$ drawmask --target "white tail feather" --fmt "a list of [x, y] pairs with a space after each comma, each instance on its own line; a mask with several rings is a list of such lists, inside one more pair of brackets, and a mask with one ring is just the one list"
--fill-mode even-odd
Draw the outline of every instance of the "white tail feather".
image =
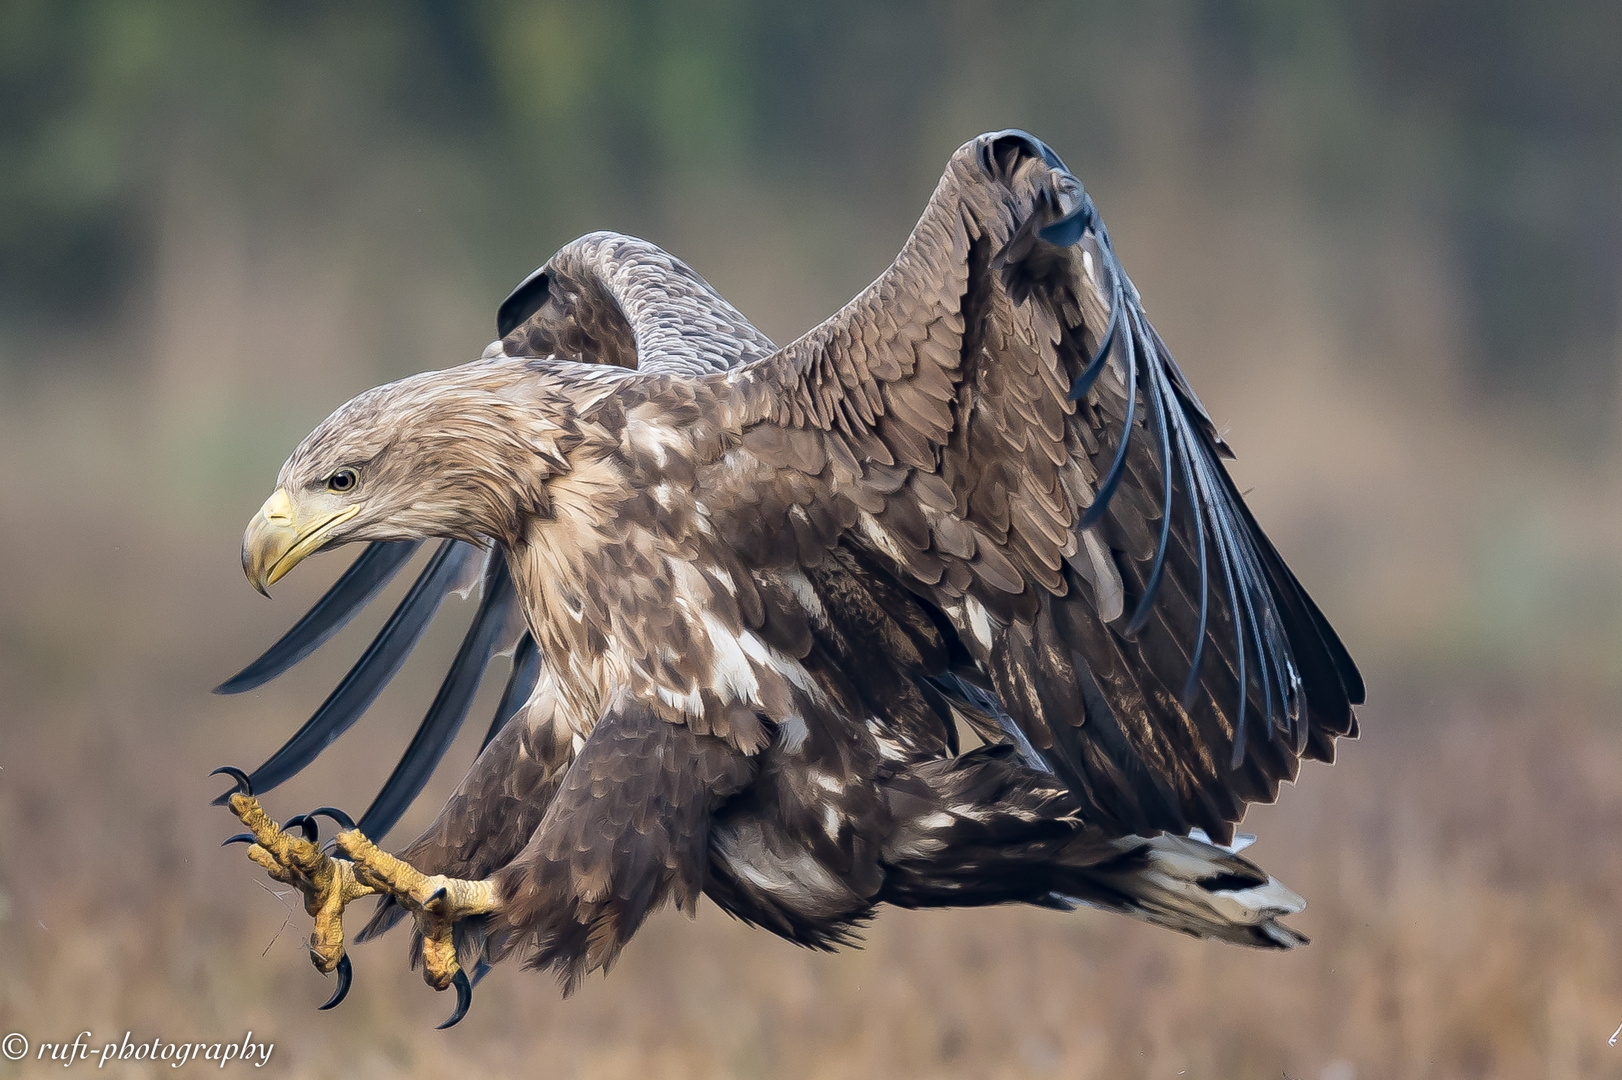
[[1305, 937], [1276, 919], [1302, 911], [1305, 899], [1235, 852], [1254, 837], [1245, 837], [1228, 849], [1201, 839], [1163, 835], [1152, 839], [1129, 837], [1116, 842], [1122, 857], [1098, 868], [1097, 880], [1108, 890], [1103, 897], [1082, 900], [1193, 935], [1259, 947], [1291, 948], [1308, 942]]

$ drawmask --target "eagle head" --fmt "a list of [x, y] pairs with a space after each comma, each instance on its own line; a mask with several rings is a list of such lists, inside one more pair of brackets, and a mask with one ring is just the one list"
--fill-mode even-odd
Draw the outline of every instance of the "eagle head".
[[342, 405], [305, 438], [281, 468], [277, 488], [249, 524], [242, 541], [242, 565], [251, 583], [262, 593], [312, 552], [356, 541], [450, 538], [479, 543], [517, 538], [527, 517], [548, 513], [547, 479], [569, 468], [567, 450], [574, 445], [572, 411], [565, 397], [550, 394], [521, 364], [501, 358], [418, 375], [366, 391]]

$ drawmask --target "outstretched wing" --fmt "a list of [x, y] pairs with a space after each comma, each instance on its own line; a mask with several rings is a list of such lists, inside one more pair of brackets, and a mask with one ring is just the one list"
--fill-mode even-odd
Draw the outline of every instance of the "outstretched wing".
[[[694, 270], [650, 243], [611, 233], [592, 233], [566, 246], [517, 287], [497, 311], [498, 339], [484, 356], [550, 357], [691, 375], [726, 369], [770, 354], [776, 346], [724, 300]], [[397, 822], [427, 782], [466, 719], [487, 668], [499, 657], [513, 657], [508, 681], [484, 741], [486, 745], [535, 690], [541, 659], [516, 603], [517, 597], [501, 552], [447, 539], [441, 542], [370, 646], [306, 723], [249, 777], [255, 791], [268, 791], [297, 774], [360, 718], [399, 670], [449, 595], [477, 590], [479, 607], [439, 690], [393, 773], [358, 824], [368, 836], [381, 839]], [[258, 659], [215, 689], [231, 695], [257, 688], [309, 656], [369, 604], [420, 547], [416, 542], [371, 543], [309, 611]]]
[[1270, 800], [1304, 757], [1332, 759], [1334, 737], [1354, 734], [1363, 685], [1350, 656], [1255, 521], [1220, 461], [1227, 449], [1147, 317], [1088, 195], [1051, 149], [1020, 131], [977, 138], [955, 154], [924, 215], [893, 265], [843, 310], [774, 356], [711, 384], [743, 432], [743, 449], [771, 468], [750, 472], [731, 462], [719, 480], [753, 485], [747, 500], [784, 503], [802, 561], [816, 563], [830, 542], [860, 547], [948, 619], [1018, 730], [1071, 786], [1094, 820], [1131, 832], [1201, 828], [1225, 842], [1249, 801]]

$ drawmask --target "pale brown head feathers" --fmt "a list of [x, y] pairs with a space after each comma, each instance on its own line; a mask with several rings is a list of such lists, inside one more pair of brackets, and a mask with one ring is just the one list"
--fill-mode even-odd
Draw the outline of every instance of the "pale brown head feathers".
[[546, 480], [569, 469], [568, 451], [576, 442], [571, 405], [563, 394], [548, 394], [521, 362], [498, 358], [420, 374], [364, 392], [337, 409], [300, 444], [280, 471], [279, 486], [296, 499], [317, 496], [360, 507], [358, 512], [333, 533], [328, 542], [436, 537], [509, 540], [520, 533], [524, 519], [547, 512]]

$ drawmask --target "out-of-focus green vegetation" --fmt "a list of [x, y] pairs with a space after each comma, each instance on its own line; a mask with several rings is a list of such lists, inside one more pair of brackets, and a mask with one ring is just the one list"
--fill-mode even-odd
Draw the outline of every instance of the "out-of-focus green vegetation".
[[[663, 192], [723, 175], [791, 202], [812, 192], [864, 215], [914, 204], [943, 147], [981, 127], [1019, 121], [1080, 152], [1085, 174], [1113, 178], [1120, 154], [1163, 123], [1159, 82], [1178, 84], [1179, 136], [1196, 140], [1211, 166], [1266, 169], [1264, 184], [1301, 188], [1353, 246], [1395, 210], [1419, 215], [1437, 230], [1466, 305], [1476, 383], [1560, 412], [1562, 439], [1593, 440], [1614, 422], [1603, 391], [1613, 388], [1622, 260], [1622, 7], [1599, 0], [1530, 4], [1507, 0], [1353, 0], [1302, 4], [1260, 0], [1152, 5], [1119, 2], [774, 4], [735, 0], [688, 3], [516, 2], [352, 4], [119, 0], [9, 0], [0, 11], [0, 282], [8, 319], [84, 321], [138, 299], [163, 192], [199, 169], [230, 188], [261, 222], [365, 218], [380, 235], [390, 230], [376, 197], [428, 201], [473, 251], [480, 284], [495, 290], [538, 259], [561, 234], [610, 217], [644, 230], [660, 223]], [[1238, 161], [1259, 144], [1268, 148], [1263, 162]], [[409, 197], [384, 178], [407, 172]]]

